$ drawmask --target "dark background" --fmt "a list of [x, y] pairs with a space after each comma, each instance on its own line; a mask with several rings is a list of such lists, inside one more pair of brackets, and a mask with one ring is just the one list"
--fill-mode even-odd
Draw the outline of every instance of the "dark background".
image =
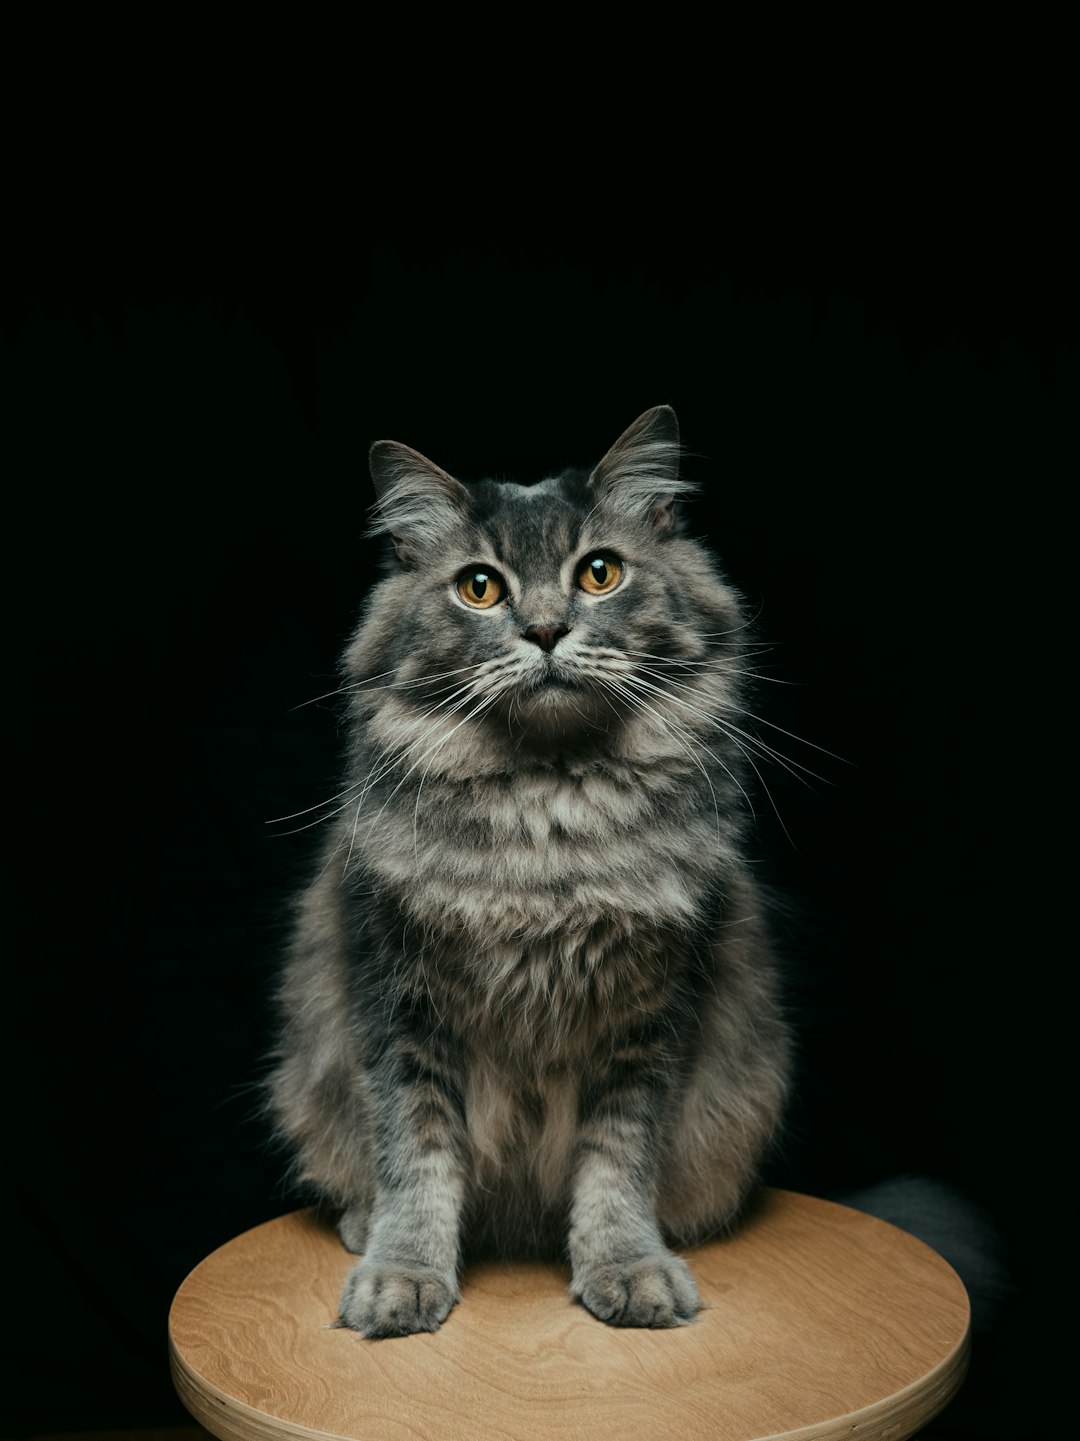
[[254, 216], [226, 203], [235, 172], [224, 162], [206, 186], [171, 154], [156, 188], [134, 167], [117, 193], [71, 179], [32, 206], [3, 302], [10, 680], [13, 900], [27, 922], [7, 967], [9, 1223], [9, 1431], [165, 1425], [185, 1419], [166, 1376], [165, 1327], [170, 1297], [191, 1266], [232, 1235], [294, 1205], [258, 1111], [284, 908], [318, 836], [267, 823], [333, 793], [339, 742], [334, 703], [303, 704], [334, 687], [334, 664], [377, 563], [362, 535], [371, 498], [364, 455], [376, 437], [403, 439], [457, 474], [532, 478], [596, 458], [642, 409], [674, 404], [702, 495], [693, 513], [758, 618], [762, 735], [812, 776], [764, 767], [754, 856], [790, 899], [782, 930], [801, 1045], [800, 1088], [772, 1180], [823, 1194], [908, 1171], [943, 1179], [986, 1210], [1003, 1245], [1013, 1294], [979, 1345], [967, 1393], [941, 1434], [1012, 1437], [1052, 1431], [1060, 1384], [1044, 1371], [1045, 1330], [1063, 1149], [1046, 1138], [1060, 1088], [1047, 1022], [1068, 953], [1045, 927], [1069, 739], [1053, 739], [1056, 678], [1072, 652], [1049, 638], [1063, 577], [1055, 548], [1076, 486], [1076, 265], [1053, 183], [1000, 179], [988, 158], [977, 193], [949, 169], [870, 198], [854, 172], [843, 211], [815, 184], [739, 205], [703, 174], [653, 212], [619, 191], [512, 206], [494, 178], [484, 200], [450, 211], [421, 192], [357, 199], [355, 214], [281, 193]]

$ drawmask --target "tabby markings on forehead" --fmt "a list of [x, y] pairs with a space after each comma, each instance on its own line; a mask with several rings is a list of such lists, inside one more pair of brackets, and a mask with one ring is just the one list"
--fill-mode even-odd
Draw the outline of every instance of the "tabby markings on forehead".
[[527, 548], [529, 552], [539, 549], [561, 554], [573, 547], [582, 515], [581, 509], [565, 493], [559, 478], [553, 477], [531, 485], [521, 485], [510, 482], [496, 483], [489, 492], [492, 501], [486, 508], [483, 528], [499, 540], [506, 553]]

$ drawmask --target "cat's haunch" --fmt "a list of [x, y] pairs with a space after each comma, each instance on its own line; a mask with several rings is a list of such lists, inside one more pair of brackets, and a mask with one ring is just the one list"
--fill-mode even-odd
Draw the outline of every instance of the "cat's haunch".
[[706, 547], [684, 531], [676, 415], [663, 405], [641, 415], [595, 467], [523, 485], [487, 480], [465, 485], [405, 445], [381, 440], [370, 449], [378, 522], [392, 547], [390, 572], [375, 585], [342, 662], [349, 753], [344, 788], [326, 807], [326, 841], [315, 878], [301, 898], [280, 996], [282, 1033], [270, 1090], [273, 1119], [295, 1154], [299, 1176], [340, 1211], [344, 1244], [360, 1255], [341, 1297], [341, 1321], [371, 1338], [437, 1329], [455, 1303], [463, 1256], [570, 1257], [573, 1296], [612, 1325], [667, 1327], [691, 1320], [700, 1306], [689, 1268], [671, 1251], [718, 1232], [738, 1214], [779, 1121], [788, 1080], [789, 1049], [759, 898], [742, 857], [749, 738], [743, 706], [747, 630], [739, 602]]

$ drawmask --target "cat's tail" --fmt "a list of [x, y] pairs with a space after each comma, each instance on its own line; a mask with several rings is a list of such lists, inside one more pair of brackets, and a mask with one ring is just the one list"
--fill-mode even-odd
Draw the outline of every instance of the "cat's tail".
[[835, 1195], [832, 1199], [896, 1225], [926, 1243], [948, 1261], [964, 1283], [971, 1301], [973, 1330], [978, 1332], [992, 1329], [1006, 1306], [1011, 1290], [1003, 1242], [997, 1227], [983, 1209], [954, 1187], [933, 1178], [902, 1174], [856, 1191]]

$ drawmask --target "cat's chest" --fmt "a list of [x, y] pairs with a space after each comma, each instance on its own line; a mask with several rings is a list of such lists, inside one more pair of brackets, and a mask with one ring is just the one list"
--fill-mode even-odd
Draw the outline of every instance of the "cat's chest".
[[693, 918], [713, 855], [712, 833], [692, 813], [680, 815], [677, 807], [659, 805], [646, 788], [590, 775], [574, 777], [522, 777], [516, 781], [479, 779], [468, 785], [440, 782], [426, 787], [400, 805], [388, 806], [364, 840], [365, 868], [393, 893], [400, 908], [426, 925], [473, 933], [487, 944], [503, 939], [590, 932], [603, 917], [642, 915], [654, 922], [682, 924]]

